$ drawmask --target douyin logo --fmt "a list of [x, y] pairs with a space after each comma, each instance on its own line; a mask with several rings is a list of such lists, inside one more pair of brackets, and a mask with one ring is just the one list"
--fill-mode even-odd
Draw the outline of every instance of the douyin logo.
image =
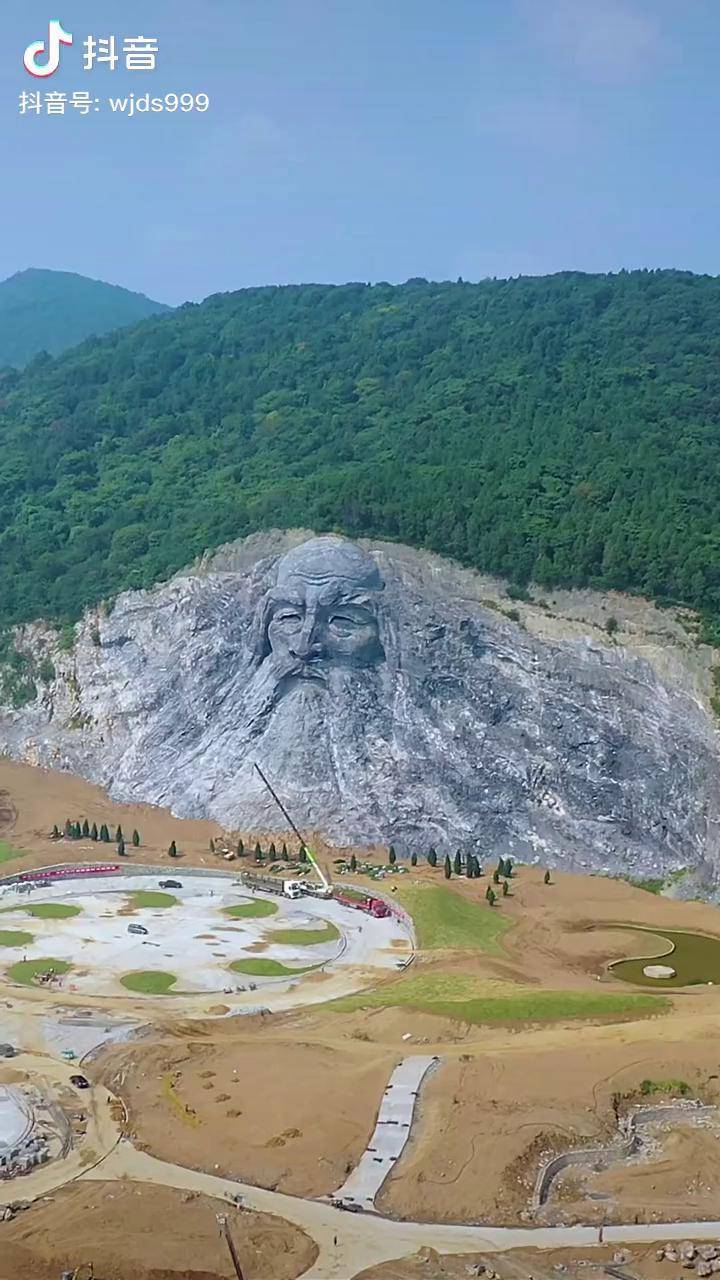
[[51, 76], [58, 70], [60, 63], [61, 45], [71, 46], [73, 42], [72, 34], [64, 30], [59, 20], [50, 20], [47, 44], [43, 41], [37, 41], [30, 44], [25, 51], [23, 61], [25, 69], [34, 77], [43, 78]]

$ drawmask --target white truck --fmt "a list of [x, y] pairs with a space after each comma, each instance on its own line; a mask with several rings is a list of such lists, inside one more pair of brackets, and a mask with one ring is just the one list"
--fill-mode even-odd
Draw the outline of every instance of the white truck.
[[303, 896], [304, 886], [301, 882], [295, 880], [283, 879], [274, 876], [250, 873], [241, 874], [241, 882], [248, 888], [280, 895], [295, 899]]

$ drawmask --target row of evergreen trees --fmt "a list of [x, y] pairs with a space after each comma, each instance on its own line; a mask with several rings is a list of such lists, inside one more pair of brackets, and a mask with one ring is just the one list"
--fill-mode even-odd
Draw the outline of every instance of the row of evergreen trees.
[[[95, 821], [91, 825], [86, 817], [82, 822], [66, 819], [62, 833], [57, 824], [53, 825], [51, 836], [52, 840], [62, 838], [76, 840], [84, 838], [105, 843], [114, 843], [120, 847], [122, 843], [124, 852], [125, 840], [121, 826], [117, 825], [113, 839], [106, 823], [102, 823], [99, 829]], [[132, 833], [131, 840], [134, 847], [139, 847], [141, 842], [139, 832], [135, 828]]]
[[[258, 841], [251, 853], [255, 861], [262, 862], [266, 857], [270, 863], [277, 861], [290, 861], [292, 857], [284, 841], [278, 851], [275, 842], [271, 842], [267, 850], [267, 855]], [[250, 848], [246, 847], [244, 842], [241, 838], [236, 842], [235, 852], [236, 856], [241, 858], [250, 856]], [[300, 846], [297, 855], [297, 861], [305, 862], [309, 859], [305, 846]], [[212, 838], [209, 843], [209, 848], [211, 853], [221, 852], [216, 841]]]

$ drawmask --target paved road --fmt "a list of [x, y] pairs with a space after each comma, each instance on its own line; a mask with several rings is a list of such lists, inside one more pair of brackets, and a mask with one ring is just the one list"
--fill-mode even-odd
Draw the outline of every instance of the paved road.
[[[135, 1150], [130, 1143], [123, 1141], [97, 1166], [82, 1177], [89, 1179], [127, 1179], [172, 1187], [224, 1198], [240, 1192], [248, 1208], [280, 1217], [297, 1225], [316, 1241], [320, 1250], [317, 1261], [305, 1274], [303, 1280], [346, 1280], [367, 1267], [410, 1254], [427, 1245], [441, 1253], [499, 1252], [522, 1247], [554, 1249], [597, 1244], [597, 1228], [584, 1227], [515, 1228], [454, 1226], [392, 1221], [373, 1214], [342, 1212], [322, 1202], [297, 1198], [172, 1165]], [[645, 1244], [658, 1240], [720, 1238], [720, 1221], [605, 1227], [604, 1243]]]
[[[121, 1139], [108, 1104], [111, 1097], [104, 1088], [97, 1086], [83, 1100], [92, 1122], [87, 1141], [66, 1160], [52, 1163], [12, 1183], [12, 1198], [35, 1200], [75, 1180], [107, 1180], [126, 1179], [188, 1190], [224, 1199], [239, 1193], [248, 1208], [283, 1218], [305, 1231], [320, 1247], [317, 1261], [305, 1274], [304, 1280], [346, 1280], [367, 1267], [414, 1253], [425, 1245], [442, 1253], [499, 1252], [520, 1247], [555, 1249], [570, 1246], [586, 1247], [597, 1242], [597, 1229], [588, 1227], [513, 1228], [397, 1222], [373, 1213], [350, 1213], [335, 1209], [326, 1202], [302, 1199], [168, 1163], [136, 1150], [128, 1140]], [[645, 1243], [657, 1240], [720, 1238], [720, 1221], [605, 1227], [605, 1243]], [[64, 1084], [72, 1069], [49, 1059], [23, 1055], [23, 1066]], [[86, 1166], [89, 1159], [96, 1161], [91, 1168]]]
[[78, 1091], [70, 1084], [70, 1076], [78, 1070], [77, 1064], [65, 1064], [41, 1055], [21, 1054], [3, 1064], [8, 1070], [28, 1072], [29, 1083], [38, 1085], [43, 1093], [50, 1095], [61, 1085], [77, 1094], [76, 1110], [86, 1113], [87, 1127], [83, 1140], [72, 1148], [66, 1157], [41, 1166], [28, 1174], [8, 1182], [0, 1183], [0, 1202], [11, 1200], [34, 1200], [53, 1191], [77, 1178], [96, 1162], [103, 1160], [119, 1141], [120, 1131], [113, 1117], [110, 1105], [115, 1099], [104, 1087], [98, 1085], [89, 1090]]
[[425, 1075], [438, 1060], [434, 1055], [409, 1055], [394, 1069], [383, 1095], [375, 1128], [367, 1147], [360, 1160], [343, 1185], [335, 1194], [336, 1198], [353, 1201], [368, 1209], [373, 1208], [376, 1196], [396, 1161], [400, 1158], [410, 1135], [417, 1095]]

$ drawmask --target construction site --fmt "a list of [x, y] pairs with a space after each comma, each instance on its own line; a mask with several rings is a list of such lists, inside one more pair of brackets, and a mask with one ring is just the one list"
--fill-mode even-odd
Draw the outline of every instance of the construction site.
[[[720, 1123], [718, 1068], [711, 1033], [718, 1005], [712, 978], [698, 983], [695, 967], [712, 963], [716, 908], [657, 896], [607, 877], [553, 876], [522, 866], [476, 880], [427, 865], [395, 867], [383, 849], [352, 862], [296, 828], [281, 806], [275, 832], [226, 833], [210, 823], [181, 822], [162, 810], [114, 804], [99, 790], [68, 776], [0, 761], [5, 817], [0, 910], [0, 1278], [99, 1280], [346, 1280], [414, 1280], [414, 1276], [471, 1274], [510, 1280], [620, 1276], [628, 1280], [675, 1280], [673, 1257], [687, 1272], [710, 1276], [720, 1259], [714, 1193]], [[142, 842], [120, 858], [84, 838], [52, 837], [57, 812], [142, 832]], [[688, 987], [662, 976], [649, 990], [614, 972], [620, 960], [668, 953], [680, 937], [671, 966]], [[173, 1239], [155, 1229], [159, 1213], [173, 1219]], [[294, 855], [272, 861], [266, 850], [286, 843]], [[237, 854], [261, 845], [264, 859]]]

